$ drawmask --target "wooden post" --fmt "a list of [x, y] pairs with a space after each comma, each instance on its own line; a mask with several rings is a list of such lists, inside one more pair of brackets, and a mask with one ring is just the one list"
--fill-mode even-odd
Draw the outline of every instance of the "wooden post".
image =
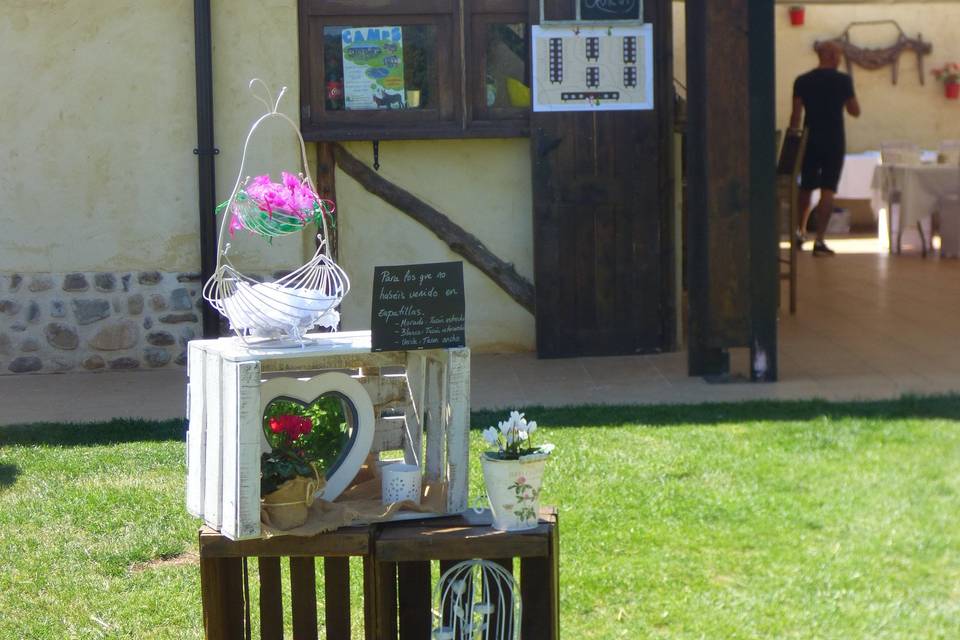
[[778, 291], [774, 199], [774, 128], [773, 39], [772, 0], [731, 0], [724, 2], [689, 0], [686, 4], [689, 114], [687, 143], [689, 199], [688, 218], [689, 351], [689, 375], [722, 375], [729, 372], [729, 347], [751, 347], [753, 379], [776, 380], [776, 310]]
[[777, 320], [779, 292], [779, 233], [776, 197], [775, 84], [775, 44], [774, 11], [772, 0], [751, 0], [749, 7], [749, 50], [750, 166], [751, 178], [750, 201], [751, 303], [751, 379], [755, 381], [776, 381], [778, 377], [778, 357]]

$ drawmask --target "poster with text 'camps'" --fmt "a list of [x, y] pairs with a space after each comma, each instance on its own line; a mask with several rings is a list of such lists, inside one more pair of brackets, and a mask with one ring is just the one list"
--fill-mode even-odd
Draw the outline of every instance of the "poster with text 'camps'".
[[344, 81], [344, 102], [346, 110], [360, 110], [405, 108], [402, 28], [398, 26], [347, 28], [341, 31]]
[[462, 261], [425, 264], [375, 267], [374, 276], [371, 327], [372, 335], [372, 351], [381, 351], [452, 348], [465, 346], [465, 300]]

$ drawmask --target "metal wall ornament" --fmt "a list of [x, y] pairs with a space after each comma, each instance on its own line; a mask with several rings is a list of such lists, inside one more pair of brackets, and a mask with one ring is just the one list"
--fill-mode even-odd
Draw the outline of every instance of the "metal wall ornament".
[[[920, 84], [924, 84], [923, 56], [928, 55], [932, 52], [932, 43], [924, 41], [921, 33], [915, 38], [909, 38], [895, 20], [880, 20], [876, 21], [867, 21], [851, 22], [838, 37], [824, 41], [816, 41], [813, 46], [816, 52], [827, 42], [835, 43], [840, 46], [846, 60], [847, 71], [852, 77], [852, 63], [869, 70], [876, 70], [885, 66], [891, 66], [892, 76], [892, 84], [897, 85], [900, 56], [906, 51], [914, 51], [917, 55], [917, 62]], [[850, 32], [853, 27], [892, 25], [898, 30], [897, 40], [891, 46], [880, 48], [859, 47], [851, 42]]]
[[[319, 198], [307, 161], [305, 144], [296, 123], [277, 109], [287, 87], [282, 88], [276, 98], [262, 80], [254, 78], [248, 85], [255, 98], [267, 106], [267, 112], [254, 122], [245, 141], [236, 183], [229, 199], [217, 209], [222, 216], [218, 240], [217, 266], [212, 276], [204, 285], [203, 296], [215, 309], [229, 320], [231, 329], [247, 344], [252, 337], [260, 341], [290, 341], [303, 347], [305, 332], [318, 325], [333, 329], [339, 325], [339, 313], [335, 310], [350, 289], [349, 279], [343, 269], [333, 261], [327, 240], [328, 230], [326, 219], [333, 211], [332, 203]], [[263, 283], [240, 272], [229, 260], [231, 245], [226, 239], [239, 229], [268, 239], [301, 231], [312, 221], [321, 228], [317, 250], [309, 261], [274, 282]], [[283, 173], [283, 187], [269, 182], [269, 176], [260, 176], [252, 181], [244, 176], [244, 167], [251, 138], [261, 123], [277, 117], [291, 126], [300, 144], [302, 172], [298, 175]], [[254, 204], [255, 187], [273, 188], [289, 188], [289, 193], [267, 193], [267, 198]]]
[[432, 634], [432, 640], [520, 640], [522, 606], [519, 587], [511, 572], [493, 561], [476, 559], [463, 561], [448, 569], [441, 577], [437, 584], [434, 606], [439, 621]]

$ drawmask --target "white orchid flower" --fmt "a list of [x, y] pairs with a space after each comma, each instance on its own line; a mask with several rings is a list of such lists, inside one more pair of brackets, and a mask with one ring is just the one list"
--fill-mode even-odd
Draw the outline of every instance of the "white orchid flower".
[[529, 437], [529, 435], [527, 431], [518, 431], [517, 435], [519, 440], [524, 441], [526, 441]]
[[497, 446], [499, 442], [499, 431], [494, 427], [489, 427], [482, 432], [482, 436], [489, 446]]
[[537, 429], [537, 424], [535, 421], [531, 421], [527, 423], [527, 432], [531, 434]]
[[508, 420], [508, 421], [499, 422], [498, 426], [501, 433], [506, 437], [510, 435], [513, 430], [513, 426], [512, 422]]

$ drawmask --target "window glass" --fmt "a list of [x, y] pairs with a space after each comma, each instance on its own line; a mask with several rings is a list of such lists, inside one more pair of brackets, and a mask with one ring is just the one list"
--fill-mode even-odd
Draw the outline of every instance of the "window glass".
[[408, 25], [398, 26], [385, 25], [360, 27], [338, 26], [324, 27], [325, 108], [329, 111], [347, 111], [401, 109], [437, 109], [436, 27], [432, 25]]
[[525, 82], [525, 69], [527, 57], [527, 47], [525, 35], [525, 23], [491, 23], [486, 26], [486, 39], [485, 99], [487, 107], [530, 107], [530, 91]]

